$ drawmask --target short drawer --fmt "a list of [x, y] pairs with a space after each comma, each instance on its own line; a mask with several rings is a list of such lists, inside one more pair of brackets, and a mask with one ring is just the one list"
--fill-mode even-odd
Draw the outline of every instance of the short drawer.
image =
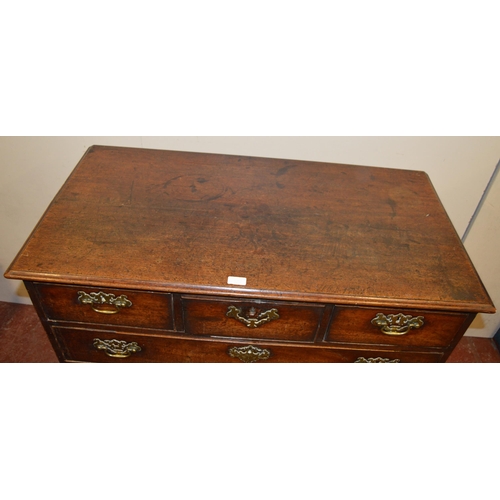
[[181, 363], [185, 362], [198, 363], [240, 362], [253, 363], [257, 362], [286, 363], [328, 362], [333, 363], [397, 363], [404, 362], [417, 363], [438, 362], [443, 358], [442, 352], [398, 352], [393, 350], [351, 349], [343, 348], [321, 347], [314, 345], [300, 345], [290, 346], [285, 344], [229, 342], [223, 340], [170, 338], [151, 335], [126, 334], [115, 332], [73, 328], [53, 327], [54, 331], [65, 352], [66, 360], [70, 361], [91, 362], [166, 362]]
[[39, 296], [41, 305], [48, 319], [60, 321], [66, 321], [99, 324], [173, 330], [172, 294], [105, 288], [92, 288], [81, 286], [66, 286], [43, 284], [36, 284], [35, 287]]
[[322, 320], [326, 308], [321, 305], [259, 300], [247, 300], [227, 298], [216, 299], [194, 296], [183, 296], [182, 301], [185, 329], [186, 333], [199, 336], [224, 337], [292, 341], [313, 342]]
[[353, 343], [419, 347], [448, 347], [456, 335], [463, 332], [473, 317], [468, 314], [374, 308], [356, 308], [339, 306], [335, 308], [333, 319], [328, 333], [325, 338], [325, 342]]

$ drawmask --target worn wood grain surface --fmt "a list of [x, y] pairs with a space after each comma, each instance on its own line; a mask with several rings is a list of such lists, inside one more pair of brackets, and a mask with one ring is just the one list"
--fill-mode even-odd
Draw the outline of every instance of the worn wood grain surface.
[[[430, 309], [492, 312], [494, 308], [472, 265], [425, 172], [287, 160], [114, 147], [92, 146], [59, 193], [6, 274], [10, 278], [47, 282], [123, 287], [137, 289], [218, 294], [230, 296], [316, 301], [342, 304], [375, 305], [379, 304]], [[247, 286], [227, 285], [228, 276], [246, 277]]]

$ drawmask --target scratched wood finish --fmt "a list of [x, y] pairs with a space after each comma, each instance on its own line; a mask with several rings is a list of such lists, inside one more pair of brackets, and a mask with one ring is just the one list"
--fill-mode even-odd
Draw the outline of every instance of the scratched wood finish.
[[[397, 306], [446, 311], [493, 312], [494, 308], [442, 206], [426, 174], [422, 172], [312, 162], [112, 147], [92, 146], [59, 193], [7, 273], [5, 277], [43, 282], [119, 287], [137, 289], [344, 304]], [[238, 276], [247, 278], [247, 286], [226, 285], [228, 276]]]

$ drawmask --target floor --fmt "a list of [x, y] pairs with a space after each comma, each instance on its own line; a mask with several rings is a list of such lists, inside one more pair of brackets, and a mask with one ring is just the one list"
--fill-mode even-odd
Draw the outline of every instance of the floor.
[[[4, 302], [0, 302], [0, 362], [5, 363], [58, 363], [57, 358], [33, 307], [29, 305], [16, 304]], [[495, 342], [491, 339], [486, 339], [470, 337], [463, 337], [447, 362], [452, 363], [500, 363], [500, 354]]]

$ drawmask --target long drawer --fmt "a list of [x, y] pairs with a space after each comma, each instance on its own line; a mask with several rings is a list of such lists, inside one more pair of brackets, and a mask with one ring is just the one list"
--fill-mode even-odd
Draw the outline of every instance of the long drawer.
[[58, 321], [66, 321], [105, 325], [114, 325], [169, 330], [174, 329], [172, 294], [107, 288], [93, 288], [82, 286], [65, 286], [37, 283], [35, 287], [37, 293], [40, 297], [40, 304], [48, 319]]
[[60, 327], [52, 327], [68, 361], [99, 362], [169, 362], [177, 363], [188, 362], [198, 363], [203, 362], [280, 362], [287, 363], [322, 362], [367, 363], [390, 362], [437, 362], [443, 357], [441, 352], [398, 352], [393, 350], [369, 349], [347, 349], [309, 345], [292, 346], [279, 343], [245, 342], [230, 342], [217, 339], [191, 339], [169, 338], [160, 336], [124, 334], [116, 332]]
[[325, 337], [325, 342], [353, 343], [416, 347], [445, 347], [449, 346], [457, 334], [463, 331], [471, 320], [472, 316], [468, 314], [407, 310], [397, 310], [382, 308], [371, 308], [339, 306], [335, 308], [332, 323]]

